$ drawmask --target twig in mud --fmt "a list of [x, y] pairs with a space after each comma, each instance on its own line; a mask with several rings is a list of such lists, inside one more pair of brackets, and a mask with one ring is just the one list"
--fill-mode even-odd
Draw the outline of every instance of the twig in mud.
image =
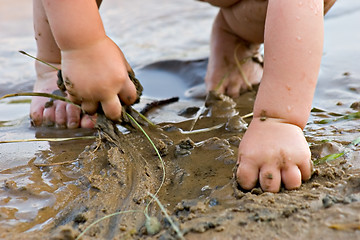
[[328, 227], [332, 229], [339, 230], [347, 231], [350, 230], [360, 230], [360, 223], [336, 223], [334, 224], [329, 224]]
[[243, 119], [253, 117], [253, 112], [250, 113], [242, 116], [241, 115], [241, 119]]
[[94, 154], [95, 154], [96, 151], [100, 148], [101, 144], [101, 133], [99, 129], [98, 130], [98, 138], [96, 138], [96, 146], [94, 150], [89, 153]]
[[207, 128], [200, 129], [194, 130], [185, 131], [180, 129], [180, 132], [185, 135], [194, 134], [200, 133], [207, 132], [218, 129], [224, 126], [226, 124], [223, 123]]
[[45, 167], [54, 166], [65, 165], [73, 163], [79, 161], [79, 159], [77, 159], [73, 160], [67, 161], [55, 163], [39, 164], [34, 163], [34, 166], [39, 167]]
[[[191, 127], [190, 127], [189, 131], [181, 131], [182, 134], [193, 134], [202, 132], [206, 132], [220, 128], [225, 124], [223, 124], [215, 125], [215, 126], [204, 129], [193, 130], [193, 129], [199, 118], [203, 112], [203, 110], [205, 106], [204, 106], [202, 107], [201, 107], [197, 114], [197, 115], [192, 123]], [[253, 112], [250, 113], [245, 115], [244, 115], [239, 118], [243, 119], [253, 117]]]
[[199, 110], [197, 113], [197, 114], [192, 123], [188, 132], [191, 133], [193, 130], [201, 115], [202, 114], [203, 114], [205, 107], [205, 105], [203, 105]]
[[161, 106], [175, 102], [177, 102], [179, 99], [179, 97], [174, 97], [170, 98], [161, 100], [154, 101], [150, 103], [145, 104], [147, 105], [139, 112], [143, 115], [145, 115], [154, 108], [157, 107]]

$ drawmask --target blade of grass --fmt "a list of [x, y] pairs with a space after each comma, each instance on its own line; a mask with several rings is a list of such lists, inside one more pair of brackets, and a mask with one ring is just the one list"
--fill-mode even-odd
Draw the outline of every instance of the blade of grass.
[[242, 66], [247, 60], [251, 59], [251, 57], [247, 57], [243, 59], [240, 62], [237, 55], [238, 49], [240, 46], [240, 44], [238, 44], [235, 49], [234, 54], [234, 59], [237, 66], [239, 72], [245, 83], [250, 91], [253, 90], [252, 84], [249, 81], [242, 68]]
[[20, 50], [19, 52], [22, 54], [23, 54], [40, 62], [58, 71], [59, 69], [60, 71], [60, 69], [44, 61], [29, 54], [24, 51]]
[[87, 227], [86, 226], [85, 230], [78, 235], [75, 240], [79, 240], [89, 229], [98, 223], [108, 218], [118, 215], [128, 213], [142, 213], [142, 211], [130, 210], [126, 210], [128, 211], [122, 211], [113, 213], [105, 216], [99, 219], [92, 223]]
[[341, 157], [350, 152], [352, 147], [357, 146], [359, 143], [360, 145], [360, 137], [358, 137], [345, 147], [344, 151], [343, 151], [339, 153], [330, 154], [323, 157], [314, 161], [314, 165], [317, 165], [326, 162], [335, 160], [340, 157]]
[[163, 176], [162, 181], [158, 189], [155, 193], [156, 194], [151, 194], [149, 191], [148, 193], [152, 198], [147, 205], [144, 211], [144, 213], [148, 220], [150, 219], [149, 215], [148, 214], [148, 207], [150, 206], [151, 202], [155, 200], [157, 203], [172, 227], [178, 235], [180, 239], [184, 240], [185, 239], [181, 231], [180, 230], [174, 223], [170, 217], [167, 213], [166, 210], [157, 197], [157, 195], [161, 189], [164, 183], [166, 177], [165, 166], [164, 162], [158, 150], [153, 142], [149, 136], [145, 131], [136, 121], [130, 114], [126, 113], [129, 118], [138, 126], [145, 136], [148, 139], [152, 146], [155, 150], [158, 156], [162, 166], [163, 172]]
[[[159, 152], [155, 145], [149, 136], [145, 131], [130, 114], [126, 113], [127, 115], [142, 132], [150, 143], [156, 152], [157, 155], [161, 163], [163, 174], [162, 180], [160, 185], [156, 192], [155, 192], [154, 196], [157, 196], [165, 181], [166, 175], [165, 169], [165, 165], [160, 153]], [[152, 198], [147, 205], [144, 211], [144, 213], [148, 218], [148, 209], [149, 205], [153, 202], [154, 198]]]
[[349, 120], [353, 120], [360, 119], [360, 111], [358, 112], [352, 113], [342, 116], [343, 117], [334, 118], [322, 119], [324, 120], [317, 121], [314, 123], [321, 124], [325, 124], [332, 123], [340, 121]]
[[166, 218], [169, 222], [171, 226], [175, 231], [180, 239], [185, 240], [185, 239], [182, 233], [178, 227], [175, 224], [171, 218], [168, 214], [165, 208], [156, 196], [148, 192], [148, 193], [156, 202], [165, 216]]
[[48, 93], [32, 92], [24, 92], [22, 93], [7, 94], [1, 97], [0, 96], [0, 100], [6, 99], [7, 98], [23, 96], [35, 96], [51, 98], [56, 100], [60, 100], [71, 104], [80, 108], [82, 107], [74, 103], [65, 97], [60, 96], [53, 94]]
[[332, 161], [344, 155], [346, 153], [342, 152], [340, 153], [330, 154], [323, 157], [314, 161], [314, 165], [317, 165], [325, 162]]
[[0, 141], [0, 144], [9, 143], [13, 143], [30, 142], [38, 142], [42, 141], [55, 142], [67, 141], [74, 140], [81, 140], [96, 139], [96, 136], [86, 136], [82, 137], [78, 137], [60, 138], [46, 138], [28, 139], [10, 140], [4, 141]]
[[132, 112], [133, 111], [140, 116], [140, 118], [147, 122], [150, 126], [154, 127], [157, 126], [153, 123], [145, 116], [140, 112], [135, 109], [131, 107]]
[[356, 139], [352, 141], [350, 145], [357, 146], [360, 142], [360, 137], [356, 138]]

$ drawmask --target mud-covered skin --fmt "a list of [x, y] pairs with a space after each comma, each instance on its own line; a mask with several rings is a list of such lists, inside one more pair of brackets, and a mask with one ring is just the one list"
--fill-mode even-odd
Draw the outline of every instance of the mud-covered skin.
[[143, 87], [140, 82], [135, 76], [135, 74], [133, 70], [131, 69], [132, 70], [128, 72], [130, 80], [132, 81], [135, 86], [137, 94], [137, 97], [134, 103], [134, 104], [139, 102], [143, 91]]
[[[135, 74], [133, 70], [132, 70], [128, 72], [129, 77], [131, 81], [132, 81], [136, 88], [137, 93], [137, 97], [135, 102], [133, 103], [135, 104], [139, 102], [142, 94], [143, 88], [140, 82], [135, 76]], [[64, 92], [68, 91], [67, 90], [63, 79], [61, 70], [58, 70], [57, 77], [58, 75], [57, 85], [60, 90]]]
[[[132, 70], [128, 72], [128, 74], [131, 81], [132, 81], [136, 88], [137, 96], [136, 101], [133, 103], [135, 104], [139, 102], [143, 91], [143, 88], [140, 82], [135, 76], [135, 74], [133, 70]], [[59, 90], [53, 91], [53, 95], [56, 91], [57, 94], [58, 92], [60, 90], [64, 95], [67, 90], [66, 88], [66, 84], [64, 84], [64, 79], [63, 79], [61, 70], [58, 70], [57, 76], [58, 78], [57, 83]], [[129, 123], [130, 122], [128, 118], [126, 116], [125, 112], [129, 111], [129, 106], [123, 105], [121, 118], [120, 122], [125, 122]], [[52, 105], [53, 100], [50, 100], [45, 107], [49, 106], [53, 106]], [[102, 109], [98, 109], [97, 113], [99, 114], [103, 114], [103, 113]]]

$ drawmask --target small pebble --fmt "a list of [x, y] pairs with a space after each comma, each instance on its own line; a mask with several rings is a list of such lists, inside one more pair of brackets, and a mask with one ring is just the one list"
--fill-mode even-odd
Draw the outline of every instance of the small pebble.
[[223, 226], [219, 226], [215, 227], [215, 229], [216, 232], [220, 232], [224, 231], [225, 227]]
[[322, 201], [324, 208], [328, 208], [332, 206], [333, 205], [334, 205], [333, 199], [328, 195], [326, 195], [322, 200]]
[[154, 235], [158, 233], [161, 229], [162, 227], [160, 223], [156, 217], [150, 217], [146, 219], [146, 221], [145, 226], [148, 234], [150, 235]]

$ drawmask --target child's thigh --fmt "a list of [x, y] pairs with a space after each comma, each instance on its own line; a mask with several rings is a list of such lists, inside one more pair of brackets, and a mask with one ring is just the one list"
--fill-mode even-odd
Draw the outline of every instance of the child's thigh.
[[209, 3], [212, 5], [220, 7], [228, 7], [242, 0], [201, 0]]
[[[244, 0], [201, 0], [207, 2], [215, 6], [222, 7], [229, 7], [233, 5], [242, 1]], [[324, 13], [326, 14], [334, 4], [337, 1], [335, 0], [324, 0]], [[260, 2], [266, 1], [268, 0], [251, 0], [255, 2], [257, 1]]]
[[[209, 3], [215, 6], [226, 8], [224, 7], [230, 7], [241, 2], [249, 2], [250, 1], [241, 0], [201, 0], [199, 1], [204, 1]], [[251, 3], [252, 2], [266, 2], [269, 0], [250, 0]]]
[[268, 0], [242, 0], [238, 1], [230, 7], [222, 8], [221, 12], [231, 31], [234, 34], [249, 42], [256, 43], [262, 43], [264, 40], [264, 29], [266, 14], [267, 10]]

